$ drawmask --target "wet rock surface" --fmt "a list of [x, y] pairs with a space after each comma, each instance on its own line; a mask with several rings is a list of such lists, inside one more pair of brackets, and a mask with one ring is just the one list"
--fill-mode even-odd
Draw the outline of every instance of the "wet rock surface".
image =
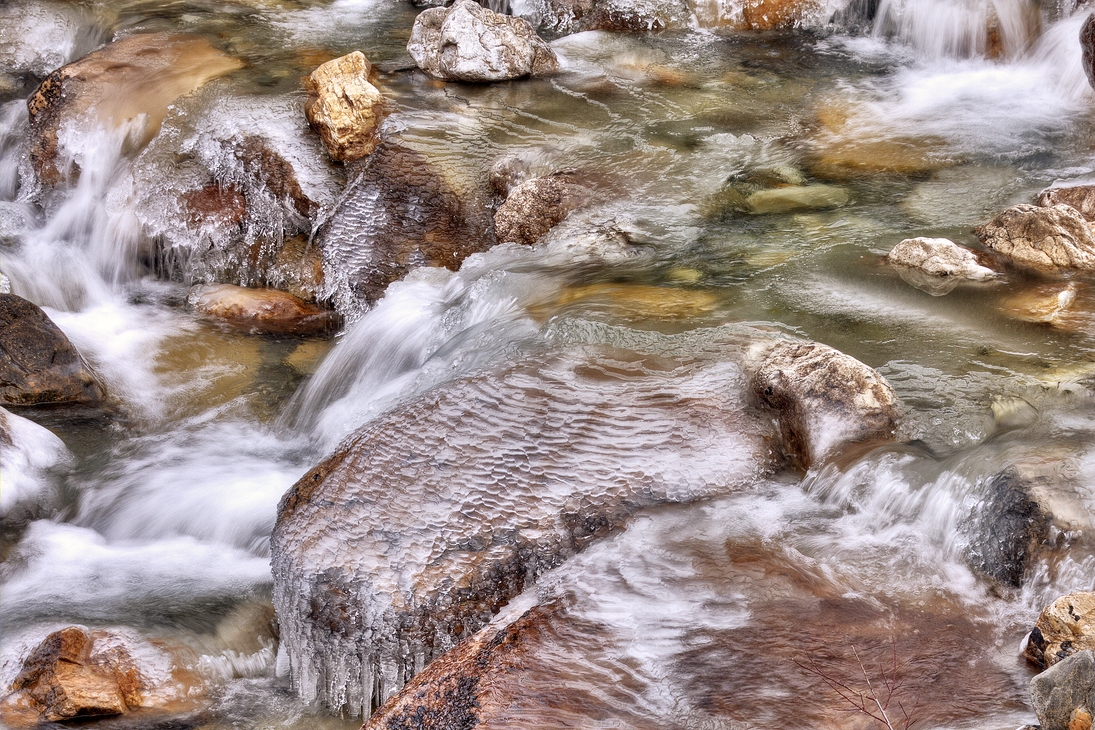
[[1077, 592], [1059, 598], [1043, 609], [1029, 638], [1024, 654], [1028, 660], [1039, 667], [1048, 668], [1082, 650], [1095, 650], [1095, 592]]
[[787, 341], [758, 347], [764, 352], [749, 366], [754, 372], [751, 384], [758, 399], [775, 412], [783, 438], [784, 449], [788, 457], [806, 468], [825, 460], [850, 444], [864, 441], [893, 439], [900, 413], [897, 396], [883, 377], [871, 368], [852, 357], [820, 343]]
[[0, 406], [98, 406], [104, 395], [103, 390], [72, 344], [40, 308], [15, 294], [0, 294]]
[[1037, 499], [1038, 480], [1013, 467], [995, 476], [989, 484], [987, 497], [980, 511], [980, 526], [977, 534], [971, 542], [973, 565], [980, 572], [1011, 587], [1019, 587], [1043, 546], [1049, 539], [1053, 517]]
[[496, 13], [471, 0], [457, 0], [450, 8], [432, 8], [422, 12], [415, 20], [407, 50], [420, 68], [428, 74], [440, 79], [473, 82], [492, 82], [550, 73], [558, 69], [558, 60], [549, 46], [537, 36], [531, 25], [523, 19]]
[[308, 95], [305, 110], [309, 123], [320, 134], [333, 160], [342, 161], [360, 159], [373, 151], [378, 143], [377, 129], [381, 120], [384, 103], [382, 95], [369, 81], [371, 66], [365, 56], [359, 50], [321, 65], [305, 79], [304, 85]]
[[523, 182], [512, 189], [505, 201], [494, 214], [495, 235], [498, 242], [513, 242], [526, 245], [532, 245], [574, 210], [589, 202], [593, 191], [570, 181], [566, 174], [557, 174]]
[[422, 665], [485, 625], [493, 614], [546, 571], [602, 537], [622, 529], [633, 511], [644, 505], [681, 501], [739, 489], [775, 466], [766, 440], [772, 433], [749, 406], [742, 374], [727, 364], [716, 366], [616, 352], [531, 359], [502, 372], [457, 380], [416, 397], [366, 425], [283, 497], [272, 543], [277, 613], [296, 684], [306, 698], [319, 697], [325, 704], [369, 711], [399, 689]]
[[990, 280], [996, 277], [995, 272], [979, 263], [976, 254], [968, 249], [963, 248], [948, 239], [919, 237], [902, 240], [889, 253], [886, 258], [887, 262], [894, 265], [915, 269], [932, 276], [941, 277], [953, 277], [978, 281]]
[[985, 246], [1005, 256], [1018, 266], [1042, 272], [1052, 273], [1072, 269], [1088, 270], [1095, 269], [1095, 239], [1090, 226], [1078, 210], [1068, 205], [1055, 205], [1043, 207], [1022, 204], [1007, 209], [991, 221], [975, 229], [975, 233]]
[[1095, 654], [1089, 648], [1072, 655], [1033, 678], [1030, 683], [1031, 701], [1039, 720], [1041, 730], [1090, 730], [1095, 706]]
[[1084, 70], [1089, 83], [1095, 89], [1095, 13], [1086, 20], [1081, 29], [1080, 36], [1080, 43], [1082, 51], [1082, 61]]
[[323, 336], [332, 334], [337, 327], [338, 317], [333, 311], [321, 309], [286, 292], [272, 289], [254, 289], [223, 284], [219, 285], [200, 285], [193, 288], [188, 297], [191, 307], [197, 312], [209, 318], [223, 322], [237, 329], [256, 334], [308, 336]]
[[365, 159], [361, 172], [347, 187], [346, 192], [316, 233], [315, 240], [323, 255], [325, 282], [323, 295], [331, 298], [342, 314], [353, 317], [382, 296], [388, 284], [420, 266], [439, 266], [455, 270], [468, 254], [488, 249], [493, 243], [489, 233], [489, 222], [480, 208], [467, 204], [422, 154], [402, 145], [386, 142]]
[[1089, 222], [1095, 220], [1095, 185], [1074, 185], [1076, 186], [1054, 187], [1048, 188], [1040, 193], [1036, 201], [1039, 206], [1048, 207], [1061, 204], [1067, 205], [1077, 210]]
[[30, 159], [41, 181], [54, 185], [66, 178], [68, 172], [58, 167], [61, 154], [58, 137], [63, 124], [93, 110], [101, 124], [119, 127], [135, 122], [140, 127], [128, 129], [128, 135], [139, 147], [148, 142], [157, 132], [170, 104], [180, 96], [192, 92], [211, 80], [241, 67], [242, 63], [216, 50], [202, 37], [178, 34], [157, 33], [134, 35], [111, 44], [53, 72], [43, 81], [27, 101], [30, 118]]

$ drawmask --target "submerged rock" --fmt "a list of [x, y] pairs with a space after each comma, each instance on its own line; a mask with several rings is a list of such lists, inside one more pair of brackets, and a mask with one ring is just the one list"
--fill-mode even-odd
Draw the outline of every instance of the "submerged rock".
[[1057, 599], [1042, 611], [1030, 635], [1024, 654], [1029, 661], [1042, 668], [1048, 668], [1076, 653], [1085, 650], [1095, 650], [1095, 593], [1083, 591], [1070, 594]]
[[776, 466], [766, 440], [772, 432], [747, 403], [743, 375], [727, 364], [705, 365], [612, 350], [605, 353], [528, 359], [502, 372], [468, 377], [437, 387], [371, 421], [298, 482], [283, 498], [271, 542], [277, 613], [295, 684], [307, 700], [317, 696], [329, 706], [367, 712], [393, 694], [427, 662], [485, 625], [498, 610], [545, 572], [600, 538], [622, 529], [633, 511], [645, 505], [681, 501], [733, 491]]
[[1005, 296], [1000, 303], [1001, 309], [1009, 316], [1022, 321], [1055, 326], [1069, 326], [1074, 324], [1071, 310], [1077, 298], [1077, 288], [1074, 281], [1063, 287], [1058, 283], [1025, 286]]
[[1089, 730], [1092, 726], [1092, 716], [1095, 711], [1095, 653], [1088, 649], [1071, 656], [1033, 678], [1030, 683], [1031, 702], [1038, 717], [1041, 730]]
[[13, 294], [0, 294], [0, 406], [36, 406], [55, 405], [98, 406], [104, 394], [96, 379], [68, 339], [38, 306]]
[[558, 60], [548, 44], [538, 37], [530, 24], [523, 19], [494, 12], [471, 0], [457, 0], [450, 8], [432, 8], [424, 11], [416, 18], [407, 49], [417, 65], [429, 75], [445, 80], [479, 82], [499, 81], [554, 72], [558, 67]]
[[319, 308], [288, 293], [273, 289], [257, 289], [221, 284], [217, 285], [202, 285], [194, 287], [189, 294], [189, 304], [200, 314], [226, 323], [235, 328], [257, 334], [311, 336], [322, 336], [331, 334], [337, 326], [337, 316], [335, 312]]
[[134, 35], [115, 42], [51, 73], [27, 100], [30, 117], [30, 159], [40, 180], [49, 184], [60, 183], [67, 175], [58, 167], [60, 152], [59, 133], [63, 125], [93, 110], [102, 124], [120, 128], [134, 123], [139, 126], [128, 130], [128, 140], [137, 147], [142, 146], [156, 135], [171, 103], [215, 78], [242, 67], [242, 62], [217, 51], [202, 37], [179, 34], [155, 33]]
[[996, 272], [980, 264], [975, 254], [947, 239], [938, 238], [917, 237], [903, 240], [892, 249], [885, 259], [893, 265], [912, 268], [936, 277], [950, 277], [980, 281], [995, 279]]
[[1075, 209], [1088, 221], [1095, 221], [1095, 185], [1077, 185], [1062, 187], [1052, 187], [1042, 191], [1037, 198], [1037, 205], [1044, 207], [1049, 207], [1060, 204], [1067, 205]]
[[748, 196], [746, 203], [750, 212], [756, 214], [764, 214], [787, 213], [808, 210], [820, 210], [844, 206], [851, 200], [847, 190], [841, 187], [829, 185], [806, 185], [804, 186], [791, 186], [759, 191]]
[[350, 161], [366, 156], [374, 150], [378, 143], [376, 132], [380, 122], [384, 103], [382, 95], [368, 80], [372, 66], [359, 50], [322, 64], [305, 79], [304, 86], [309, 95], [305, 105], [305, 112], [310, 124], [320, 134], [333, 160]]
[[873, 369], [852, 357], [820, 343], [787, 341], [763, 346], [764, 351], [754, 368], [753, 389], [757, 397], [776, 414], [787, 456], [806, 468], [822, 462], [850, 444], [864, 441], [893, 439], [899, 414], [897, 396], [883, 377]]
[[1055, 272], [1072, 269], [1095, 270], [1095, 237], [1089, 224], [1075, 207], [1060, 204], [1044, 207], [1022, 204], [1005, 210], [989, 222], [975, 229], [975, 233], [985, 246], [1007, 257], [1018, 266], [1044, 272]]
[[592, 195], [591, 190], [569, 181], [565, 173], [525, 181], [510, 191], [504, 203], [499, 207], [494, 216], [495, 232], [498, 241], [532, 245], [574, 210], [587, 203]]
[[492, 243], [488, 221], [478, 206], [467, 205], [422, 154], [401, 145], [385, 142], [366, 158], [359, 176], [348, 185], [342, 198], [317, 231], [315, 240], [323, 256], [325, 281], [323, 296], [332, 298], [340, 313], [353, 317], [382, 296], [388, 284], [420, 266], [439, 266], [455, 270], [468, 254], [488, 249]]

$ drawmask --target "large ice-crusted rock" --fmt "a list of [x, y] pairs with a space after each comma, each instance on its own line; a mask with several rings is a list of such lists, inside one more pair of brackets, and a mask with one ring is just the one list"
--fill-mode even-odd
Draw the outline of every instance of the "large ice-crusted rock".
[[994, 271], [980, 264], [972, 251], [961, 247], [948, 239], [938, 238], [918, 237], [904, 240], [894, 246], [886, 257], [888, 262], [895, 265], [913, 268], [933, 276], [944, 277], [954, 277], [979, 281], [992, 279], [997, 276]]
[[43, 183], [56, 184], [65, 178], [65, 172], [59, 168], [59, 135], [63, 126], [92, 111], [103, 124], [117, 127], [138, 122], [142, 128], [129, 130], [129, 140], [141, 146], [156, 135], [170, 105], [179, 97], [195, 90], [210, 80], [241, 67], [241, 62], [216, 50], [204, 38], [189, 35], [154, 33], [133, 35], [113, 43], [51, 73], [27, 100], [30, 117], [30, 137], [29, 156], [36, 172]]
[[1090, 225], [1073, 206], [1060, 204], [1045, 207], [1021, 204], [1005, 210], [989, 222], [975, 229], [975, 233], [985, 246], [1005, 256], [1021, 267], [1047, 272], [1075, 269], [1086, 270], [1095, 269], [1095, 238]]
[[386, 142], [366, 158], [360, 173], [348, 186], [342, 197], [316, 233], [315, 241], [323, 255], [325, 282], [324, 296], [331, 298], [341, 313], [351, 318], [382, 296], [388, 284], [420, 266], [439, 266], [455, 270], [467, 255], [487, 249], [493, 244], [486, 216], [478, 206], [468, 205], [422, 154], [402, 145]]
[[492, 82], [550, 73], [558, 69], [558, 60], [549, 46], [537, 36], [531, 25], [523, 19], [494, 12], [472, 0], [457, 0], [450, 8], [432, 8], [424, 11], [416, 18], [407, 49], [418, 66], [429, 75], [446, 80], [477, 82]]
[[613, 351], [528, 358], [501, 372], [465, 377], [421, 394], [364, 426], [323, 462], [303, 477], [283, 498], [271, 543], [277, 614], [295, 685], [306, 699], [318, 697], [330, 707], [369, 711], [386, 699], [429, 661], [486, 624], [492, 615], [543, 573], [599, 538], [621, 529], [632, 512], [645, 505], [723, 494], [749, 484], [776, 465], [768, 443], [772, 430], [750, 405], [743, 374], [729, 363], [706, 364]]
[[15, 294], [0, 294], [0, 406], [36, 406], [53, 405], [98, 406], [103, 396], [102, 388], [70, 341], [39, 307]]
[[536, 26], [557, 34], [569, 34], [595, 30], [615, 32], [643, 32], [686, 28], [690, 26], [692, 15], [689, 4], [681, 0], [533, 0], [524, 4], [524, 15]]
[[1042, 611], [1029, 638], [1024, 654], [1031, 662], [1040, 667], [1047, 668], [1082, 650], [1095, 650], [1095, 592], [1081, 591], [1058, 598]]
[[305, 110], [309, 123], [320, 135], [332, 158], [339, 161], [347, 161], [361, 158], [373, 151], [378, 143], [376, 132], [380, 122], [384, 103], [382, 95], [368, 80], [371, 66], [365, 56], [358, 50], [323, 64], [305, 78], [304, 85], [308, 95]]
[[1087, 649], [1071, 656], [1036, 676], [1030, 682], [1031, 703], [1038, 717], [1041, 730], [1079, 730], [1092, 727], [1092, 719], [1095, 714], [1095, 652]]
[[760, 346], [753, 360], [753, 388], [760, 401], [776, 413], [787, 456], [807, 468], [823, 461], [853, 442], [893, 439], [899, 415], [898, 401], [895, 393], [883, 377], [873, 369], [852, 357], [825, 345], [809, 342], [784, 341]]

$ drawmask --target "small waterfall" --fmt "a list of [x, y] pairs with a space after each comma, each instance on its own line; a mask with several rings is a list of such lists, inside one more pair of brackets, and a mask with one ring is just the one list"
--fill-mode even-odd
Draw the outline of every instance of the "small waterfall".
[[881, 37], [892, 38], [913, 48], [917, 53], [930, 59], [971, 57], [1014, 58], [1023, 52], [1040, 31], [1041, 19], [1037, 5], [1026, 0], [882, 0], [874, 22], [873, 35]]

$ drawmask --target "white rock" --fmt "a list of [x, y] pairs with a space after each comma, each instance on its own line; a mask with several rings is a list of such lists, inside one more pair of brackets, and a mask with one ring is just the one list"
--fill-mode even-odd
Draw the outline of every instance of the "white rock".
[[900, 241], [887, 256], [887, 260], [892, 264], [914, 268], [934, 276], [947, 277], [955, 277], [979, 281], [990, 280], [996, 278], [996, 272], [979, 264], [974, 253], [945, 238], [934, 238], [918, 237]]

